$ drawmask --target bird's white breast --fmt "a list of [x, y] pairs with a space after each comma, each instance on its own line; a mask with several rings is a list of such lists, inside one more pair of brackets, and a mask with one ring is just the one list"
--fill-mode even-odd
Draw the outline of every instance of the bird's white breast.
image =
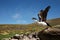
[[38, 20], [33, 20], [39, 24], [44, 25], [48, 25], [46, 23], [41, 21], [40, 23]]
[[48, 25], [44, 22], [38, 22], [38, 24], [44, 25]]

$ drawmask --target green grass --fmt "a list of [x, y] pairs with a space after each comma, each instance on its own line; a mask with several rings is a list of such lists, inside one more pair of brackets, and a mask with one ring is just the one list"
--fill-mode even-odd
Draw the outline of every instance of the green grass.
[[[35, 23], [30, 24], [24, 25], [26, 24], [22, 25], [18, 24], [0, 24], [0, 40], [4, 38], [12, 37], [13, 35], [18, 34], [29, 32], [29, 33], [34, 32], [38, 32], [42, 30], [43, 29], [45, 29], [43, 27]], [[51, 25], [59, 25], [60, 23], [60, 17], [59, 19], [49, 20], [48, 23], [50, 22]], [[5, 31], [6, 32], [9, 34], [3, 35]], [[1, 34], [2, 32], [3, 34]]]
[[14, 33], [10, 33], [6, 35], [4, 35], [0, 34], [0, 40], [2, 40], [4, 38], [8, 38], [13, 36], [14, 35], [16, 34]]
[[42, 30], [42, 28], [37, 26], [38, 27], [33, 27], [29, 26], [31, 27], [23, 27], [23, 28], [19, 30], [15, 29], [17, 30], [13, 29], [15, 30], [8, 30], [10, 31], [6, 30], [2, 31], [4, 30], [1, 31], [6, 32], [9, 34], [3, 35], [5, 33], [0, 34], [0, 40], [4, 38], [8, 38], [11, 37], [16, 34], [19, 34], [24, 33], [22, 34], [29, 32], [29, 33], [33, 32], [37, 32], [41, 30]]

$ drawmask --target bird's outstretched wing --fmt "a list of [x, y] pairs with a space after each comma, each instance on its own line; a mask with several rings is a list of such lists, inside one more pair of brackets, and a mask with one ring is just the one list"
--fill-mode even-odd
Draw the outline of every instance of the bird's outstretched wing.
[[39, 23], [41, 21], [41, 17], [39, 13], [38, 15]]
[[38, 15], [40, 16], [38, 16], [41, 20], [42, 21], [46, 21], [47, 14], [50, 8], [50, 6], [49, 6], [44, 9], [46, 10], [41, 10], [39, 14]]

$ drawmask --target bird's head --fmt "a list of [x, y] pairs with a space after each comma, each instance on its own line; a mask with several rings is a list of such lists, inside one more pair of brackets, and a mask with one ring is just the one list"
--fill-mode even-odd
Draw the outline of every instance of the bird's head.
[[32, 18], [32, 20], [38, 20], [36, 18]]
[[35, 18], [32, 18], [32, 20], [37, 21], [39, 21]]

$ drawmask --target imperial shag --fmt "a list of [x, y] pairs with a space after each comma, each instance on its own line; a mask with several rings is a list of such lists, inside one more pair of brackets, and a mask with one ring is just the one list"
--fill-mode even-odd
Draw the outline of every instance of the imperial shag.
[[50, 6], [49, 6], [44, 9], [46, 10], [40, 10], [39, 14], [38, 15], [39, 20], [35, 19], [37, 18], [31, 18], [39, 24], [41, 24], [45, 26], [45, 25], [51, 27], [46, 21], [47, 17], [47, 14], [50, 8]]

